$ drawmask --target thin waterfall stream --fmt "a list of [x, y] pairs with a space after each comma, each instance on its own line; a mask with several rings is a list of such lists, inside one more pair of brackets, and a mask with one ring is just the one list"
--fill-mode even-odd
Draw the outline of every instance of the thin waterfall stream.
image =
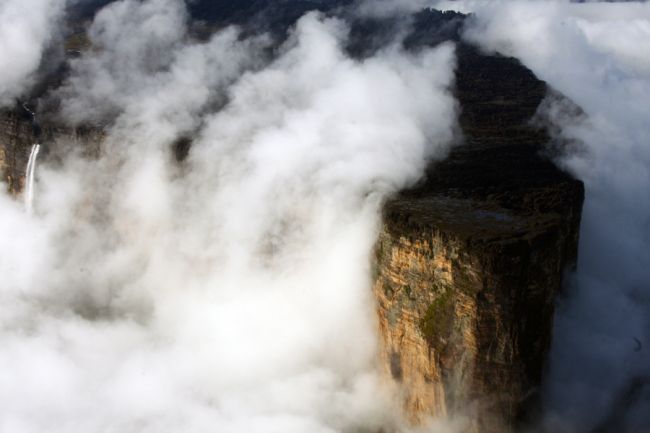
[[[33, 214], [34, 188], [36, 161], [40, 148], [40, 144], [34, 143], [31, 148], [25, 175], [25, 184], [24, 193], [25, 207], [28, 214]], [[34, 135], [37, 138], [40, 134], [40, 129], [36, 117], [36, 113], [24, 102], [22, 105], [23, 109], [31, 116]]]
[[36, 163], [37, 158], [40, 148], [40, 144], [37, 143], [32, 145], [26, 171], [26, 180], [24, 196], [25, 204], [26, 209], [28, 214], [33, 214], [34, 189], [34, 183]]

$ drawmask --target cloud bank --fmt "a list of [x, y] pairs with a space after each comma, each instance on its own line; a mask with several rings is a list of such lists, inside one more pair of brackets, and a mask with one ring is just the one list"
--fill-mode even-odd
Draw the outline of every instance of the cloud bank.
[[566, 298], [560, 303], [556, 322], [547, 390], [548, 428], [552, 431], [640, 431], [648, 426], [650, 384], [650, 270], [650, 149], [649, 145], [650, 57], [650, 5], [646, 3], [602, 4], [567, 4], [559, 2], [464, 2], [463, 6], [476, 12], [475, 20], [465, 37], [487, 49], [518, 57], [540, 77], [580, 106], [586, 112], [584, 117], [568, 117], [557, 100], [549, 99], [543, 114], [560, 127], [561, 139], [581, 142], [580, 152], [569, 152], [558, 162], [585, 182], [586, 192], [581, 235], [578, 269]]
[[33, 82], [35, 72], [39, 66], [43, 52], [57, 29], [66, 0], [4, 0], [0, 5], [0, 108], [12, 103], [13, 98], [20, 96]]
[[[267, 37], [243, 38], [236, 28], [225, 28], [203, 43], [188, 36], [184, 6], [177, 0], [125, 0], [110, 5], [97, 16], [89, 32], [94, 47], [73, 63], [71, 76], [56, 94], [62, 101], [61, 115], [76, 123], [101, 123], [108, 130], [99, 159], [87, 159], [64, 143], [51, 150], [61, 161], [39, 163], [34, 217], [30, 217], [3, 194], [0, 198], [0, 236], [16, 248], [1, 252], [2, 305], [11, 307], [0, 309], [0, 431], [27, 432], [119, 431], [124, 432], [362, 432], [400, 425], [388, 391], [381, 386], [375, 371], [375, 318], [369, 278], [369, 254], [376, 235], [380, 204], [386, 195], [416, 181], [430, 159], [442, 157], [453, 138], [456, 108], [448, 89], [453, 80], [454, 47], [446, 45], [412, 54], [390, 45], [361, 62], [348, 57], [343, 49], [348, 30], [344, 22], [312, 13], [302, 17], [286, 42], [269, 58]], [[189, 155], [179, 163], [171, 150], [179, 137], [194, 138]]]

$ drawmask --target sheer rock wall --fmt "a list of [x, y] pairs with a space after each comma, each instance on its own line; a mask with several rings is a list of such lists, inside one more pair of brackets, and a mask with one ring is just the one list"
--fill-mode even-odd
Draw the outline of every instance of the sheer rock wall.
[[522, 425], [535, 409], [546, 355], [550, 344], [555, 299], [561, 289], [564, 274], [575, 266], [581, 210], [584, 193], [582, 183], [556, 168], [544, 153], [550, 137], [530, 122], [548, 89], [514, 59], [485, 55], [468, 46], [460, 45], [456, 91], [462, 110], [460, 121], [465, 139], [445, 161], [432, 165], [424, 182], [390, 200], [384, 208], [383, 225], [374, 253], [374, 288], [377, 304], [381, 343], [381, 361], [386, 375], [399, 386], [407, 419], [416, 424], [443, 415], [467, 416], [470, 432], [510, 432]]

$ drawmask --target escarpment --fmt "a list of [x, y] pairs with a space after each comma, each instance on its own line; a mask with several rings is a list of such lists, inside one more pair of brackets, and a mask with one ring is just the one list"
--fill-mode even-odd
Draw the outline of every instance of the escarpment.
[[[461, 107], [460, 125], [465, 139], [446, 159], [431, 166], [421, 184], [390, 199], [384, 206], [382, 227], [374, 253], [373, 275], [381, 345], [380, 360], [386, 376], [398, 385], [407, 419], [416, 424], [443, 415], [467, 416], [470, 432], [513, 432], [535, 409], [546, 356], [550, 343], [555, 299], [562, 286], [563, 273], [575, 266], [583, 191], [582, 183], [559, 170], [544, 154], [549, 137], [545, 131], [529, 123], [547, 92], [546, 85], [514, 59], [481, 54], [475, 48], [459, 43], [457, 48], [458, 62], [455, 92]], [[43, 157], [48, 158], [48, 148], [55, 149], [52, 157], [70, 150], [97, 156], [104, 135], [100, 128], [72, 128], [52, 123], [37, 125], [19, 103], [14, 109], [0, 112], [0, 171], [11, 194], [20, 194], [31, 146], [37, 142], [44, 145]], [[415, 15], [413, 32], [403, 40], [406, 48], [417, 49], [452, 39], [458, 41], [463, 15], [428, 10]], [[390, 21], [352, 23], [348, 51], [357, 58], [381, 47], [383, 39], [375, 36], [385, 31]], [[183, 160], [190, 151], [192, 137], [180, 137], [172, 146], [176, 160]], [[298, 14], [278, 13], [278, 26], [287, 27]], [[301, 8], [311, 8], [310, 2], [301, 2]]]
[[431, 166], [423, 183], [389, 200], [384, 207], [382, 229], [375, 249], [374, 290], [377, 299], [381, 344], [381, 359], [385, 372], [396, 382], [402, 394], [405, 413], [410, 421], [416, 423], [443, 415], [465, 416], [469, 421], [469, 432], [511, 432], [528, 419], [535, 408], [545, 359], [550, 344], [555, 298], [561, 289], [563, 274], [576, 265], [580, 217], [584, 193], [582, 184], [557, 168], [542, 154], [549, 139], [545, 131], [529, 124], [546, 92], [546, 86], [515, 59], [481, 54], [471, 46], [459, 45], [456, 92], [462, 111], [460, 120], [465, 142], [453, 150], [447, 159]]

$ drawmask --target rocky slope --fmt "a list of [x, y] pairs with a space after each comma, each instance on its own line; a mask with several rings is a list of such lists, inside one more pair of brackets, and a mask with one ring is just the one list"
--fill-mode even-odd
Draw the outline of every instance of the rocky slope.
[[431, 167], [425, 182], [387, 202], [384, 211], [384, 223], [375, 251], [374, 291], [377, 301], [384, 370], [401, 388], [406, 416], [414, 423], [445, 414], [467, 416], [471, 421], [469, 430], [480, 432], [510, 432], [527, 420], [535, 407], [545, 359], [550, 342], [555, 298], [562, 286], [563, 273], [575, 266], [583, 191], [583, 184], [557, 169], [542, 153], [548, 140], [545, 131], [532, 127], [529, 122], [546, 93], [546, 86], [514, 59], [483, 55], [471, 47], [460, 45], [456, 94], [462, 107], [461, 124], [466, 140], [444, 161]]

